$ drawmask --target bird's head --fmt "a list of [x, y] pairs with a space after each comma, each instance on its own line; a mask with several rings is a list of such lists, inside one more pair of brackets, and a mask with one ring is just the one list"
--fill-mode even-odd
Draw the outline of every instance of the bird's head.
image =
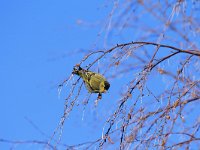
[[81, 65], [78, 65], [74, 66], [72, 73], [73, 74], [80, 75], [83, 70], [80, 66]]

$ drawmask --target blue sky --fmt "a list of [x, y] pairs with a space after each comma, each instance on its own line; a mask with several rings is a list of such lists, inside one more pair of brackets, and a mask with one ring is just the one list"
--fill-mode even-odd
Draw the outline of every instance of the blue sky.
[[[0, 81], [1, 84], [0, 89], [1, 93], [0, 97], [0, 116], [1, 120], [0, 129], [0, 138], [12, 140], [31, 140], [35, 139], [42, 140], [46, 138], [38, 132], [25, 118], [29, 119], [48, 135], [51, 135], [54, 129], [58, 124], [63, 111], [64, 103], [64, 99], [58, 99], [57, 87], [71, 72], [73, 66], [84, 54], [69, 54], [82, 48], [90, 48], [95, 39], [100, 28], [81, 27], [76, 24], [77, 20], [83, 19], [89, 22], [94, 22], [104, 17], [109, 9], [101, 9], [103, 3], [96, 0], [88, 1], [68, 1], [62, 0], [58, 1], [48, 0], [39, 1], [23, 0], [14, 1], [0, 0], [0, 17], [1, 21], [0, 28], [0, 49], [1, 53], [0, 58], [0, 72], [1, 76]], [[82, 142], [88, 139], [88, 135], [83, 134], [87, 132], [91, 132], [91, 129], [87, 129], [86, 124], [79, 117], [78, 123], [83, 125], [78, 125], [73, 120], [67, 126], [65, 136], [67, 140], [66, 144], [74, 144]], [[32, 145], [21, 146], [17, 145], [16, 149], [37, 148]], [[7, 149], [11, 145], [0, 143], [0, 149]], [[84, 126], [84, 130], [79, 127]], [[77, 136], [82, 133], [83, 136]]]
[[[100, 48], [107, 48], [105, 41], [98, 37], [98, 33], [102, 33], [103, 39], [108, 37], [111, 45], [113, 44], [133, 41], [141, 38], [141, 35], [147, 35], [148, 41], [155, 41], [159, 38], [156, 32], [148, 33], [139, 26], [144, 24], [153, 29], [162, 30], [164, 26], [162, 21], [157, 20], [147, 13], [143, 14], [145, 19], [139, 18], [136, 27], [122, 29], [123, 24], [128, 17], [133, 16], [142, 10], [142, 8], [135, 8], [123, 17], [118, 18], [123, 12], [118, 13], [119, 16], [112, 15], [113, 18], [109, 18], [109, 14], [115, 7], [113, 1], [107, 2], [95, 0], [79, 1], [68, 1], [62, 0], [58, 1], [48, 0], [20, 0], [16, 1], [0, 0], [0, 17], [1, 21], [0, 26], [0, 49], [1, 53], [0, 58], [0, 82], [1, 84], [0, 89], [1, 93], [0, 102], [0, 116], [1, 120], [0, 129], [0, 138], [11, 140], [41, 140], [46, 141], [57, 126], [63, 113], [65, 98], [69, 90], [67, 86], [62, 91], [61, 97], [58, 96], [58, 85], [71, 74], [73, 66], [85, 55], [78, 50], [92, 50]], [[131, 73], [138, 73], [136, 69], [127, 76], [126, 80], [117, 77], [116, 82], [111, 81], [110, 94], [103, 95], [104, 99], [99, 103], [98, 107], [94, 107], [94, 103], [90, 102], [84, 112], [84, 107], [76, 107], [67, 120], [65, 124], [62, 140], [65, 144], [71, 145], [94, 140], [101, 137], [103, 127], [106, 120], [103, 116], [108, 116], [118, 103], [119, 97], [114, 93], [121, 93], [119, 85], [123, 87], [132, 78]], [[175, 72], [179, 65], [179, 59], [174, 60], [160, 65], [164, 68], [171, 67]], [[43, 148], [41, 145], [27, 144], [25, 145], [15, 145], [15, 149], [34, 149]], [[150, 78], [149, 85], [155, 84], [156, 76], [156, 71], [151, 74]], [[112, 31], [104, 25], [109, 22], [115, 25], [120, 24], [118, 29], [114, 27]], [[11, 144], [0, 143], [0, 149], [7, 149], [11, 147]], [[151, 86], [156, 90], [159, 86], [164, 88], [164, 81], [162, 87], [160, 82], [157, 86]], [[172, 36], [177, 34], [165, 32], [167, 36]], [[166, 54], [162, 50], [159, 56]], [[195, 41], [198, 45], [198, 39], [194, 36]], [[183, 41], [179, 36], [176, 41]], [[172, 45], [178, 45], [179, 43], [175, 41]], [[172, 10], [170, 7], [168, 10], [170, 15]], [[177, 66], [171, 64], [175, 61]], [[174, 20], [179, 17], [176, 14]], [[100, 63], [105, 64], [104, 59]], [[113, 72], [118, 71], [115, 67]], [[151, 25], [146, 23], [151, 21]], [[88, 92], [84, 89], [83, 93]], [[118, 6], [124, 7], [123, 4]], [[168, 42], [165, 38], [163, 41]], [[94, 95], [91, 99], [95, 99]], [[110, 100], [109, 103], [105, 100]], [[183, 58], [181, 56], [176, 58]]]

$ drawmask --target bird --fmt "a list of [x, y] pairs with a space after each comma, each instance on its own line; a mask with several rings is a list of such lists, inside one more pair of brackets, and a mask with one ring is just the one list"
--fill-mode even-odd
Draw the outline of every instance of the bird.
[[98, 73], [93, 72], [88, 70], [86, 70], [80, 67], [80, 65], [76, 65], [73, 69], [72, 74], [75, 74], [81, 77], [82, 78], [85, 85], [87, 89], [90, 93], [98, 93], [99, 100], [100, 98], [101, 100], [102, 93], [103, 93], [107, 92], [110, 87], [110, 83], [108, 82], [104, 76]]

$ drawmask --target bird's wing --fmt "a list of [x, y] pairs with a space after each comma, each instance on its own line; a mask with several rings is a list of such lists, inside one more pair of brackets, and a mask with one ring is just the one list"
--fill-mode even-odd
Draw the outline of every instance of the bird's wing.
[[104, 77], [98, 74], [93, 74], [95, 75], [92, 75], [89, 82], [90, 83], [90, 87], [94, 90], [92, 91], [99, 93], [100, 91], [100, 86], [103, 81], [104, 83], [105, 78], [104, 80]]

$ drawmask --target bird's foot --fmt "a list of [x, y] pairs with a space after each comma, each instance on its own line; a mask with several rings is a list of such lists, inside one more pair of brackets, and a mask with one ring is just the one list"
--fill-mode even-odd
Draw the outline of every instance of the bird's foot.
[[95, 106], [97, 106], [100, 99], [102, 99], [102, 95], [103, 94], [99, 93], [97, 99], [95, 101]]

